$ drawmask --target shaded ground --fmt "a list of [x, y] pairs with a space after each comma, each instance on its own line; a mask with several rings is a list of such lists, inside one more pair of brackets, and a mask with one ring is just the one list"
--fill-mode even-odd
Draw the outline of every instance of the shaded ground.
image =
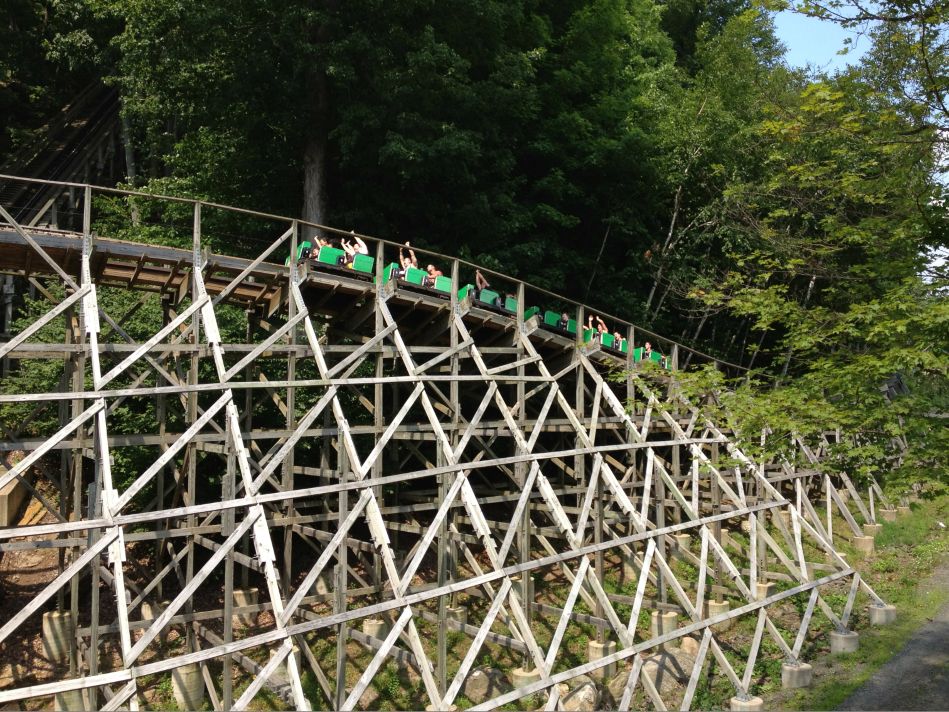
[[[837, 708], [843, 710], [949, 710], [949, 603], [942, 607], [934, 618], [917, 631], [901, 650]], [[944, 562], [921, 590], [949, 589], [949, 562]]]
[[[48, 584], [58, 574], [58, 551], [54, 548], [3, 552], [0, 562], [0, 620], [6, 622], [18, 612]], [[0, 689], [15, 685], [21, 686], [47, 681], [53, 677], [54, 667], [47, 658], [43, 649], [40, 628], [41, 617], [37, 614], [31, 617], [21, 625], [16, 634], [9, 637], [0, 645]], [[20, 521], [19, 526], [55, 523], [56, 518], [45, 510], [36, 499], [31, 499]], [[56, 537], [52, 535], [43, 539]]]

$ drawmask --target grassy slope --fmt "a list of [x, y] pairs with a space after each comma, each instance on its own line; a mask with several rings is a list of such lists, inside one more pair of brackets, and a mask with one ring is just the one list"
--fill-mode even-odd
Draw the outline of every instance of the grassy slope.
[[949, 526], [949, 496], [943, 496], [914, 503], [911, 515], [900, 517], [896, 522], [886, 523], [876, 539], [876, 554], [867, 562], [856, 565], [864, 577], [883, 599], [897, 607], [897, 622], [891, 626], [860, 629], [860, 648], [856, 653], [832, 658], [829, 654], [810, 661], [814, 666], [814, 684], [809, 688], [796, 691], [777, 691], [766, 696], [766, 705], [770, 708], [821, 710], [834, 709], [896, 653], [914, 633], [930, 619], [949, 599], [949, 587], [930, 579], [935, 569], [946, 560], [949, 549], [949, 529], [938, 527], [939, 520]]

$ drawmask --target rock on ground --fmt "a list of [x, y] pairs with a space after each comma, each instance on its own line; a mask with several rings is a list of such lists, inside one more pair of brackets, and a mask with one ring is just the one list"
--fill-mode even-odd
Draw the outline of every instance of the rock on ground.
[[677, 691], [688, 683], [694, 663], [694, 658], [681, 650], [675, 648], [647, 657], [643, 666], [643, 672], [651, 678], [660, 694], [665, 699], [666, 695]]
[[589, 682], [585, 682], [564, 697], [561, 703], [561, 709], [565, 712], [592, 712], [599, 709], [600, 697], [599, 691], [595, 683]]
[[479, 704], [485, 700], [503, 694], [512, 688], [501, 671], [494, 668], [482, 666], [471, 671], [465, 681], [462, 691], [465, 696], [475, 704]]

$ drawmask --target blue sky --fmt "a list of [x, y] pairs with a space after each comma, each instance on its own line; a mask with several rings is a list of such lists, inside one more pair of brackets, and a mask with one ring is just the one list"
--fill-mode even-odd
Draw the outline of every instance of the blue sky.
[[[793, 67], [803, 67], [809, 64], [829, 72], [843, 68], [848, 64], [855, 64], [861, 55], [870, 48], [869, 38], [859, 36], [833, 23], [785, 11], [776, 14], [775, 23], [778, 36], [787, 48], [786, 60]], [[838, 55], [837, 52], [845, 47], [844, 39], [851, 36], [854, 42], [847, 55]]]

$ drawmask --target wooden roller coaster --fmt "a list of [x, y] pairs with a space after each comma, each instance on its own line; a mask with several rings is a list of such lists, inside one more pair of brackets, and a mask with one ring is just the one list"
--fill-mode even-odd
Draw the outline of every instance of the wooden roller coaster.
[[[834, 519], [842, 516], [855, 544], [888, 505], [875, 483], [865, 492], [820, 473], [823, 443], [798, 443], [809, 465], [752, 462], [740, 439], [710, 416], [714, 393], [688, 401], [677, 387], [677, 370], [684, 353], [695, 362], [716, 360], [609, 316], [631, 348], [614, 347], [554, 326], [529, 304], [555, 307], [583, 325], [585, 307], [504, 275], [488, 274], [511, 297], [499, 308], [464, 287], [470, 264], [441, 255], [431, 258], [451, 267], [448, 288], [439, 290], [385, 275], [398, 246], [377, 240], [371, 268], [360, 272], [297, 257], [304, 230], [333, 234], [328, 227], [206, 203], [68, 183], [32, 182], [78, 196], [74, 225], [39, 214], [26, 227], [0, 204], [0, 270], [32, 293], [28, 314], [0, 345], [10, 376], [0, 396], [0, 453], [20, 453], [0, 469], [0, 492], [21, 486], [34, 498], [33, 514], [0, 527], [0, 551], [6, 557], [49, 556], [48, 575], [19, 590], [6, 561], [0, 644], [11, 670], [0, 678], [0, 703], [56, 704], [59, 709], [137, 709], [158, 706], [169, 681], [180, 706], [239, 709], [266, 704], [304, 709], [561, 707], [584, 685], [598, 688], [598, 706], [690, 709], [700, 692], [723, 680], [734, 709], [754, 709], [760, 655], [772, 649], [792, 673], [818, 645], [808, 634], [815, 616], [831, 621], [835, 645], [851, 645], [855, 620], [886, 621], [893, 613], [835, 547]], [[208, 252], [209, 212], [266, 221], [271, 237], [254, 258]], [[131, 205], [157, 202], [190, 222], [186, 245], [153, 244], [139, 216], [116, 228], [115, 205]], [[669, 368], [638, 361], [635, 345], [649, 338], [665, 353]], [[109, 200], [111, 224], [123, 240], [96, 235], [98, 200]], [[493, 683], [477, 696], [470, 681], [480, 673]]]

